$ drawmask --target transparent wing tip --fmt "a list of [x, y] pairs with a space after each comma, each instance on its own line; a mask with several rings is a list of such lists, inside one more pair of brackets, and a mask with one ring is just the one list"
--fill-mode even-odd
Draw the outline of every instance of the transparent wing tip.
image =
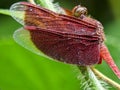
[[10, 12], [12, 17], [18, 22], [23, 25], [24, 25], [25, 14], [26, 6], [27, 5], [25, 5], [20, 2], [13, 4], [10, 8]]

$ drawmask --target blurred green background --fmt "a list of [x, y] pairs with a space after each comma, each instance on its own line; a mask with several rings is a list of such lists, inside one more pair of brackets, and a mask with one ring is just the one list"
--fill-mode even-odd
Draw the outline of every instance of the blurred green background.
[[[41, 57], [31, 52], [20, 46], [13, 40], [12, 36], [15, 30], [21, 27], [21, 25], [19, 24], [9, 16], [1, 15], [0, 13], [0, 90], [80, 90], [80, 79], [78, 78], [79, 70], [75, 67], [71, 65], [61, 63], [52, 61], [44, 57]], [[106, 36], [106, 42], [105, 42], [109, 49], [111, 53], [111, 54], [115, 61], [118, 67], [120, 68], [120, 17], [120, 0], [55, 0], [55, 2], [59, 2], [60, 5], [65, 8], [71, 9], [76, 5], [80, 4], [87, 7], [90, 15], [100, 21], [103, 25], [105, 29], [104, 29]], [[114, 80], [119, 83], [120, 83], [119, 79], [117, 78], [105, 62], [103, 60], [103, 63], [99, 65], [96, 65], [96, 69], [97, 68], [103, 73], [110, 78]], [[0, 8], [8, 9], [13, 3], [20, 1], [21, 0], [1, 0], [0, 3]], [[113, 87], [108, 90], [118, 90]]]

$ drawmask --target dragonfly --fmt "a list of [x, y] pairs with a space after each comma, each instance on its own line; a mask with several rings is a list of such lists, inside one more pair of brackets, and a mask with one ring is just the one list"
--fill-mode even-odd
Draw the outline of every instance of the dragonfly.
[[120, 78], [120, 71], [114, 62], [113, 58], [111, 56], [107, 47], [104, 43], [105, 37], [102, 24], [98, 21], [88, 16], [86, 8], [79, 5], [75, 7], [74, 7], [72, 11], [66, 10], [68, 9], [63, 9], [66, 13], [66, 15], [64, 14], [57, 13], [42, 7], [26, 2], [19, 2], [14, 4], [13, 4], [10, 9], [11, 14], [13, 18], [21, 24], [23, 25], [23, 28], [21, 28], [14, 33], [14, 37], [17, 42], [31, 51], [41, 55], [49, 57], [57, 61], [58, 61], [70, 64], [74, 64], [80, 66], [89, 66], [102, 63], [102, 60], [105, 60], [106, 62], [117, 76]]

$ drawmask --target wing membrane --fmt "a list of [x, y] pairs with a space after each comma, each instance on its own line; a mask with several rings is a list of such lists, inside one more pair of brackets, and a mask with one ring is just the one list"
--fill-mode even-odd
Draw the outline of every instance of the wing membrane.
[[[48, 10], [41, 7], [24, 2], [20, 2], [13, 5], [12, 6], [10, 10], [11, 10], [12, 15], [14, 18], [15, 19], [23, 25], [26, 27], [24, 28], [30, 32], [30, 38], [37, 48], [44, 53], [51, 57], [55, 59], [63, 62], [81, 65], [90, 65], [98, 63], [100, 59], [100, 48], [99, 41], [100, 43], [100, 38], [99, 33], [98, 35], [96, 31], [97, 29], [96, 23], [94, 23], [92, 24], [87, 22], [87, 20], [83, 20], [75, 18], [71, 16], [64, 15], [58, 14]], [[17, 16], [19, 13], [22, 16]], [[26, 48], [28, 44], [25, 44], [26, 42], [23, 43], [26, 45]], [[23, 39], [27, 37], [23, 36]], [[21, 41], [21, 36], [20, 39]]]
[[[84, 44], [84, 40], [83, 39], [73, 38], [63, 37], [65, 36], [60, 35], [50, 32], [45, 32], [48, 30], [42, 30], [38, 29], [40, 30], [29, 30], [31, 35], [31, 39], [38, 49], [40, 50], [49, 56], [57, 60], [68, 63], [82, 65], [90, 65], [98, 63], [100, 58], [99, 47], [100, 47], [98, 43], [94, 43], [94, 45], [91, 41], [92, 45], [90, 44], [88, 45]], [[86, 43], [90, 43], [90, 41], [85, 41]]]
[[89, 36], [93, 37], [96, 36], [94, 37], [99, 37], [99, 36], [96, 32], [97, 27], [95, 22], [94, 24], [93, 22], [94, 22], [96, 21], [92, 20], [92, 24], [87, 22], [87, 19], [86, 21], [72, 17], [72, 16], [63, 15], [55, 13], [51, 11], [38, 6], [34, 5], [24, 2], [18, 2], [20, 3], [13, 4], [10, 10], [12, 11], [10, 12], [18, 12], [20, 13], [21, 11], [21, 17], [16, 16], [16, 14], [12, 14], [13, 17], [19, 22], [25, 25], [34, 26], [38, 27], [42, 29], [49, 29], [55, 32], [66, 33], [77, 35]]

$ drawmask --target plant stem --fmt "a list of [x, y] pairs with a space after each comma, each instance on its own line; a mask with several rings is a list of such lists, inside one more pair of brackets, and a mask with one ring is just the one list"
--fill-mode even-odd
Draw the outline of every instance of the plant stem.
[[[86, 82], [88, 82], [87, 84], [88, 85], [90, 86], [89, 87], [87, 87], [93, 90], [106, 90], [101, 84], [101, 83], [97, 78], [91, 69], [90, 66], [78, 66], [78, 67], [81, 72], [85, 77]], [[91, 81], [89, 82], [87, 81]], [[90, 85], [88, 84], [92, 84]]]
[[29, 0], [30, 3], [35, 4], [35, 3], [40, 5], [42, 7], [46, 8], [55, 12], [57, 12], [55, 8], [54, 7], [54, 3], [53, 5], [52, 0]]
[[54, 0], [28, 0], [30, 3], [40, 5], [40, 6], [50, 10], [54, 12], [62, 14], [66, 14], [64, 10], [60, 7], [58, 3], [56, 4], [55, 5], [52, 1]]
[[6, 9], [0, 9], [0, 14], [9, 15], [10, 17], [10, 11]]
[[97, 78], [89, 66], [87, 66], [87, 70], [89, 75], [90, 80], [92, 81], [94, 85], [97, 90], [105, 90], [105, 89], [101, 84], [101, 83]]
[[107, 77], [101, 73], [96, 69], [92, 67], [91, 66], [92, 71], [101, 79], [106, 82], [117, 88], [119, 90], [120, 90], [120, 84], [119, 84], [112, 80]]

